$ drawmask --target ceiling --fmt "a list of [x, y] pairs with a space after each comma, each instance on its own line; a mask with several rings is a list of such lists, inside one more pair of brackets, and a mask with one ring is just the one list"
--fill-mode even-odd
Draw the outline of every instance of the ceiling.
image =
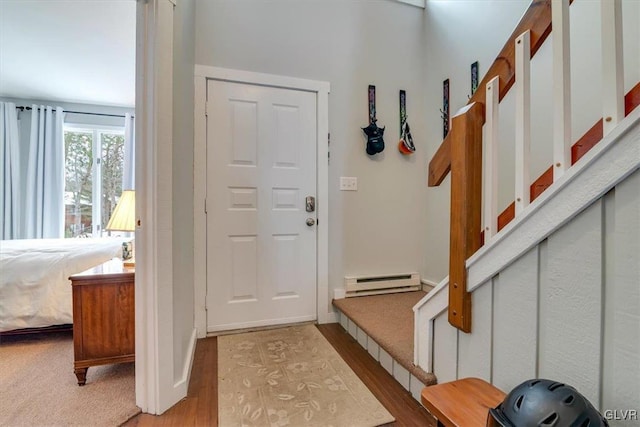
[[132, 0], [0, 0], [0, 96], [6, 97], [133, 107], [135, 100], [135, 42], [136, 2]]

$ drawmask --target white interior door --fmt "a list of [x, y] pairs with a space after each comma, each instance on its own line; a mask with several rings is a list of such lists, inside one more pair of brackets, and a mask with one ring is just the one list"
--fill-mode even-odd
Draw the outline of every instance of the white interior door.
[[316, 93], [214, 80], [209, 80], [207, 88], [207, 332], [312, 320], [316, 319], [316, 212], [306, 212], [306, 196], [316, 197]]

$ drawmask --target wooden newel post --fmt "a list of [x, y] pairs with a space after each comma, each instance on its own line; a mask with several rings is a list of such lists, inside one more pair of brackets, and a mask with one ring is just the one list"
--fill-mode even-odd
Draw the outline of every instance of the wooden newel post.
[[465, 332], [471, 332], [471, 296], [467, 290], [467, 279], [466, 260], [481, 247], [481, 207], [482, 185], [482, 126], [484, 122], [484, 107], [482, 103], [475, 102], [461, 109], [452, 120], [451, 143], [451, 204], [449, 290], [449, 302], [448, 321], [455, 327]]

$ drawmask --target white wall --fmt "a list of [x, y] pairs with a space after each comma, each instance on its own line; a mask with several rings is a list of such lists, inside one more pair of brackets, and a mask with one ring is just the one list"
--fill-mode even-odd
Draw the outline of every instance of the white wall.
[[[449, 77], [451, 94], [450, 111], [452, 115], [467, 102], [470, 91], [470, 64], [479, 60], [480, 76], [484, 75], [529, 5], [529, 0], [500, 1], [494, 0], [429, 0], [426, 4], [425, 43], [427, 75], [425, 80], [427, 94], [426, 119], [428, 160], [432, 157], [442, 141], [442, 126], [438, 110], [442, 105], [442, 81]], [[572, 129], [572, 139], [576, 142], [601, 116], [601, 89], [600, 2], [591, 0], [575, 1], [570, 7], [571, 25]], [[534, 180], [552, 164], [552, 70], [551, 55], [552, 33], [532, 60], [532, 114], [531, 179]], [[436, 282], [448, 274], [450, 177], [439, 187], [429, 189], [427, 195], [427, 237], [432, 244], [426, 256], [426, 276]], [[500, 104], [499, 185], [498, 203], [500, 212], [514, 200], [514, 92], [510, 91]], [[640, 80], [640, 37], [639, 33], [640, 3], [635, 0], [623, 0], [623, 39], [625, 59], [625, 93]]]
[[[326, 81], [332, 85], [329, 103], [329, 122], [331, 137], [329, 175], [329, 271], [330, 297], [333, 288], [342, 286], [343, 276], [364, 273], [371, 274], [410, 271], [426, 272], [424, 268], [427, 246], [433, 243], [427, 234], [426, 177], [427, 149], [425, 135], [425, 81], [429, 76], [424, 67], [423, 38], [424, 18], [422, 9], [392, 1], [316, 0], [294, 2], [283, 0], [266, 1], [196, 0], [196, 63], [200, 64]], [[372, 158], [366, 156], [364, 134], [359, 128], [368, 124], [367, 87], [370, 83], [377, 85], [377, 108], [378, 124], [386, 127], [384, 152]], [[404, 157], [396, 150], [399, 133], [398, 92], [401, 88], [407, 91], [408, 115], [417, 151], [412, 157]], [[358, 176], [358, 192], [339, 192], [339, 176]]]
[[173, 117], [173, 217], [173, 296], [174, 380], [178, 380], [182, 377], [186, 359], [192, 355], [187, 353], [194, 327], [193, 236], [193, 170], [194, 98], [193, 78], [195, 42], [194, 43], [195, 5], [194, 0], [181, 0], [177, 3], [174, 13], [174, 22]]
[[135, 99], [135, 1], [94, 0], [90, 1], [47, 0], [43, 1], [3, 0], [0, 5], [0, 96], [48, 99], [90, 104], [133, 107]]

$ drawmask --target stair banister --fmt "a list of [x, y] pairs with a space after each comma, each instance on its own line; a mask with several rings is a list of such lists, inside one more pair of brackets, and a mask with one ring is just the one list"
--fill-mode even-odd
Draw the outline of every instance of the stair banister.
[[486, 86], [486, 113], [485, 154], [486, 161], [484, 175], [484, 239], [488, 240], [497, 233], [498, 229], [498, 152], [499, 130], [499, 100], [498, 98], [500, 81], [498, 77], [494, 77]]
[[[471, 302], [466, 283], [466, 260], [486, 241], [517, 215], [521, 214], [536, 197], [563, 174], [575, 162], [586, 140], [589, 146], [583, 150], [582, 155], [612, 129], [625, 115], [626, 102], [623, 89], [623, 73], [621, 0], [601, 0], [602, 23], [603, 119], [572, 147], [571, 142], [571, 118], [569, 18], [568, 14], [571, 0], [533, 0], [497, 59], [493, 63], [469, 102], [454, 118], [451, 131], [441, 145], [429, 164], [429, 186], [438, 186], [448, 173], [452, 171], [451, 194], [451, 225], [449, 274], [450, 282], [449, 322], [460, 330], [471, 332]], [[530, 61], [550, 32], [552, 23], [557, 32], [553, 45], [553, 78], [554, 95], [553, 164], [532, 186], [529, 174], [531, 129], [530, 72]], [[497, 183], [496, 156], [497, 142], [497, 105], [514, 83], [516, 103], [515, 128], [515, 202], [495, 219]], [[491, 121], [487, 125], [488, 164], [490, 168], [485, 174], [485, 225], [481, 225], [482, 199], [482, 128], [486, 119]], [[635, 87], [627, 96], [634, 98]], [[474, 159], [475, 155], [481, 156], [479, 162]]]
[[552, 7], [553, 47], [553, 103], [554, 107], [553, 134], [553, 181], [558, 180], [571, 165], [571, 132], [572, 124], [571, 113], [570, 44], [569, 0], [553, 0]]
[[[640, 105], [640, 81], [624, 96], [623, 73], [621, 6], [620, 0], [601, 0], [602, 34], [602, 118], [573, 145], [571, 133], [571, 94], [568, 9], [573, 0], [534, 0], [499, 56], [494, 62], [466, 107], [460, 110], [453, 119], [451, 130], [429, 164], [429, 186], [438, 186], [451, 171], [451, 223], [449, 276], [415, 306], [415, 363], [429, 372], [434, 372], [435, 319], [448, 309], [448, 320], [455, 327], [465, 332], [471, 332], [471, 293], [529, 249], [523, 246], [515, 252], [511, 244], [535, 235], [526, 229], [523, 233], [523, 224], [535, 224], [536, 215], [551, 217], [542, 210], [581, 173], [591, 166], [594, 156], [589, 156], [579, 165], [567, 171], [624, 118]], [[530, 104], [525, 93], [528, 83], [518, 91], [517, 79], [526, 78], [527, 66], [518, 62], [525, 62], [533, 56], [550, 32], [552, 23], [554, 31], [553, 62], [553, 163], [532, 185], [526, 175], [529, 157], [524, 154], [529, 133], [526, 123]], [[515, 176], [521, 181], [514, 202], [497, 217], [497, 159], [499, 102], [515, 83], [516, 108], [523, 110], [517, 114], [516, 135], [521, 153]], [[507, 230], [492, 240], [493, 236], [516, 216], [516, 205], [528, 196], [532, 201], [568, 171], [561, 180]], [[594, 152], [595, 156], [612, 147], [613, 142], [623, 131], [617, 129]], [[531, 47], [520, 46], [519, 61], [515, 56], [519, 48], [517, 40], [530, 35]], [[484, 201], [480, 200], [482, 184], [477, 182], [477, 177], [484, 177]], [[485, 162], [486, 170], [482, 170], [482, 148], [486, 150]], [[484, 147], [481, 134], [483, 123], [486, 125]], [[525, 29], [524, 21], [532, 22], [534, 14], [538, 19]], [[482, 231], [487, 247], [478, 252], [482, 242]], [[480, 212], [484, 212], [484, 224], [480, 227]], [[504, 251], [505, 243], [512, 250]]]
[[[485, 105], [486, 84], [492, 79], [497, 76], [500, 80], [499, 100], [502, 100], [515, 81], [515, 39], [529, 29], [531, 36], [531, 56], [532, 58], [551, 32], [551, 0], [533, 0], [521, 20], [480, 83], [477, 89], [467, 104], [477, 102]], [[451, 169], [450, 134], [443, 141], [429, 164], [428, 179], [428, 185], [432, 187], [439, 186]]]
[[[482, 127], [485, 121], [484, 109], [487, 83], [496, 77], [499, 79], [498, 90], [498, 102], [503, 98], [515, 82], [516, 64], [516, 40], [525, 32], [529, 44], [527, 60], [534, 56], [551, 31], [551, 0], [533, 0], [511, 36], [485, 75], [478, 88], [465, 107], [453, 118], [451, 131], [445, 139], [429, 164], [429, 186], [438, 186], [450, 171], [452, 171], [450, 256], [449, 269], [449, 323], [461, 330], [471, 333], [471, 299], [466, 286], [466, 261], [482, 244], [481, 203], [482, 185]], [[525, 109], [530, 108], [528, 101]]]
[[603, 135], [607, 135], [625, 116], [624, 89], [623, 71], [624, 67], [622, 47], [622, 11], [621, 0], [601, 0], [602, 51], [603, 77]]
[[515, 40], [516, 53], [515, 70], [516, 111], [515, 116], [515, 181], [516, 215], [521, 214], [530, 202], [530, 153], [531, 131], [531, 90], [530, 67], [530, 32], [526, 31]]
[[451, 142], [451, 182], [451, 223], [457, 225], [451, 227], [450, 242], [449, 306], [448, 319], [450, 323], [459, 329], [467, 332], [471, 332], [471, 297], [466, 288], [467, 277], [466, 260], [481, 247], [481, 211], [482, 181], [482, 128], [484, 120], [484, 109], [482, 103], [474, 102], [461, 109], [452, 119]]

